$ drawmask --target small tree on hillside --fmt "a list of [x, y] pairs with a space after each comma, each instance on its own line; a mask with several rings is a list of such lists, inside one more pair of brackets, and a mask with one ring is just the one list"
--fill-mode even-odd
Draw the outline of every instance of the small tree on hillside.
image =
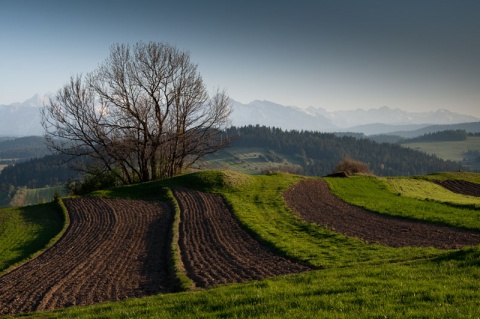
[[367, 164], [363, 162], [355, 160], [352, 159], [348, 157], [344, 157], [338, 164], [335, 168], [334, 173], [337, 174], [342, 174], [342, 173], [348, 176], [355, 174], [370, 174], [370, 171]]

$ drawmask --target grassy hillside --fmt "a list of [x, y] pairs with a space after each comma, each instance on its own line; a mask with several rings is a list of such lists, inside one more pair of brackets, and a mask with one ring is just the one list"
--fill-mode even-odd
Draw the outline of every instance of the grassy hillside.
[[[96, 318], [100, 317], [171, 318], [286, 318], [385, 318], [447, 318], [471, 318], [477, 316], [480, 308], [480, 292], [477, 287], [480, 276], [480, 246], [455, 250], [442, 250], [430, 248], [393, 248], [367, 243], [332, 232], [302, 220], [286, 207], [281, 193], [304, 177], [282, 173], [254, 176], [234, 172], [207, 171], [182, 176], [164, 181], [129, 186], [96, 192], [90, 196], [118, 197], [134, 199], [167, 200], [170, 195], [167, 187], [182, 186], [222, 194], [243, 226], [261, 241], [283, 255], [313, 266], [318, 270], [242, 284], [224, 285], [210, 289], [164, 295], [84, 307], [76, 307], [50, 312], [31, 314], [35, 318]], [[456, 209], [431, 199], [426, 201], [394, 193], [384, 181], [369, 176], [327, 180], [333, 191], [342, 198], [385, 214], [408, 216], [412, 218], [439, 221], [448, 224], [476, 229], [480, 229], [479, 209]], [[34, 211], [47, 206], [34, 206], [27, 209]]]
[[6, 208], [0, 209], [0, 274], [11, 266], [29, 258], [34, 255], [39, 251], [47, 247], [62, 230], [66, 224], [65, 216], [57, 202], [29, 207], [13, 208]]
[[53, 201], [56, 194], [61, 195], [65, 195], [66, 191], [64, 187], [58, 186], [50, 187], [30, 189], [25, 187], [18, 188], [14, 196], [10, 202], [10, 206], [15, 207], [34, 205]]
[[199, 169], [203, 170], [207, 169], [212, 170], [218, 169], [227, 170], [232, 170], [247, 174], [260, 174], [269, 171], [282, 171], [297, 172], [302, 170], [300, 163], [301, 159], [293, 155], [286, 155], [261, 147], [230, 147], [208, 156], [196, 165], [195, 165], [194, 169]]
[[480, 208], [480, 197], [461, 195], [450, 191], [439, 185], [427, 180], [407, 178], [386, 178], [381, 180], [388, 184], [392, 192], [400, 194], [404, 196], [425, 200], [431, 200], [444, 203], [448, 203], [461, 206], [470, 206], [473, 208]]
[[[476, 151], [480, 150], [480, 136], [468, 136], [466, 141], [435, 142], [411, 143], [402, 144], [403, 146], [417, 150], [425, 152], [425, 153], [435, 155], [442, 159], [454, 161], [459, 162], [463, 162], [464, 158], [466, 157], [465, 154], [468, 150]], [[469, 164], [469, 167], [474, 170], [480, 170], [480, 162], [475, 165]]]
[[[379, 213], [439, 223], [452, 226], [476, 229], [480, 230], [480, 209], [473, 207], [457, 207], [436, 201], [419, 199], [406, 196], [399, 196], [398, 191], [393, 191], [392, 187], [388, 185], [383, 180], [376, 177], [370, 177], [359, 176], [345, 179], [331, 178], [326, 179], [333, 193], [350, 203]], [[433, 193], [429, 195], [430, 199], [440, 199], [444, 193], [443, 189], [435, 188], [438, 193]]]

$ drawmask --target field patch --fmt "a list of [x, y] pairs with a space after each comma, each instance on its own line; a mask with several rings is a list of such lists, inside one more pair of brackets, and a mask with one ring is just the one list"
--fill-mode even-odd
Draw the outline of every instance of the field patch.
[[373, 242], [394, 247], [412, 246], [429, 247], [434, 247], [442, 249], [457, 249], [467, 245], [480, 245], [480, 231], [470, 231], [429, 223], [392, 217], [375, 213], [362, 208], [347, 204], [330, 193], [327, 183], [320, 179], [305, 179], [291, 187], [284, 195], [288, 204], [299, 214], [308, 221], [315, 223], [346, 235], [358, 238], [368, 242]]
[[[432, 142], [412, 143], [408, 143], [402, 144], [402, 146], [410, 148], [427, 153], [428, 154], [435, 155], [442, 159], [454, 161], [458, 162], [462, 162], [465, 160], [466, 154], [469, 150], [472, 151], [480, 151], [480, 136], [468, 136], [466, 141], [461, 141]], [[470, 163], [469, 165], [471, 169], [480, 169], [480, 163], [476, 163]]]
[[397, 193], [392, 192], [388, 185], [377, 177], [357, 176], [346, 178], [325, 178], [330, 187], [331, 192], [348, 203], [382, 214], [431, 222], [444, 224], [445, 225], [476, 230], [480, 230], [480, 210], [472, 206], [457, 206], [430, 200], [429, 201], [403, 196], [401, 196]]
[[69, 212], [70, 224], [63, 237], [53, 246], [38, 257], [0, 277], [0, 315], [12, 314], [31, 311], [38, 311], [76, 305], [87, 305], [100, 302], [121, 300], [127, 298], [146, 296], [168, 291], [168, 236], [172, 215], [166, 204], [159, 202], [150, 202], [127, 200], [111, 200], [95, 198], [65, 199], [64, 202]]
[[219, 195], [185, 189], [175, 188], [173, 192], [181, 210], [180, 225], [180, 245], [183, 262], [188, 274], [198, 287], [208, 287], [213, 285], [263, 279], [268, 277], [311, 270], [310, 268], [297, 264], [277, 255], [260, 244], [239, 225], [224, 202], [223, 198]]
[[64, 195], [67, 193], [64, 187], [58, 186], [49, 187], [32, 189], [24, 187], [18, 188], [14, 196], [10, 202], [10, 206], [15, 207], [34, 205], [45, 203], [53, 201], [56, 195]]
[[459, 194], [470, 196], [480, 197], [480, 184], [467, 181], [457, 180], [449, 180], [445, 181], [436, 181], [436, 183], [453, 192]]
[[471, 205], [478, 208], [480, 207], [480, 197], [464, 195], [449, 190], [447, 186], [452, 186], [452, 189], [456, 189], [461, 190], [466, 188], [471, 189], [475, 193], [480, 194], [480, 184], [476, 184], [463, 181], [440, 181], [436, 183], [427, 180], [408, 178], [382, 178], [381, 180], [385, 181], [390, 188], [392, 192], [400, 194], [404, 196], [420, 199], [432, 200], [445, 203], [450, 203], [460, 205]]
[[65, 223], [65, 217], [56, 203], [50, 203], [32, 207], [10, 208], [4, 208], [0, 209], [0, 274], [11, 266], [24, 260], [46, 247], [55, 236], [60, 233]]

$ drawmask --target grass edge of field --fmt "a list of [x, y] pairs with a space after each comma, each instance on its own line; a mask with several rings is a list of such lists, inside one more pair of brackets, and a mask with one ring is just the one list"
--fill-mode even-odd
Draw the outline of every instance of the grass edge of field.
[[[329, 177], [325, 178], [332, 193], [347, 203], [367, 209], [380, 214], [393, 216], [407, 219], [424, 221], [452, 227], [474, 230], [480, 230], [480, 222], [478, 221], [472, 226], [465, 222], [473, 215], [465, 213], [465, 211], [473, 212], [474, 215], [478, 215], [478, 209], [469, 205], [456, 205], [449, 203], [445, 203], [433, 200], [426, 200], [410, 197], [400, 195], [396, 192], [392, 192], [388, 185], [377, 176], [367, 176], [359, 175], [346, 178], [341, 178]], [[458, 212], [462, 218], [456, 218], [451, 214], [451, 210]], [[383, 196], [381, 201], [377, 198]], [[375, 191], [371, 190], [375, 187]]]
[[20, 260], [8, 266], [5, 270], [0, 272], [0, 277], [12, 271], [21, 266], [27, 262], [34, 259], [46, 251], [62, 238], [68, 228], [70, 224], [70, 220], [68, 212], [61, 198], [56, 198], [54, 202], [57, 207], [61, 212], [63, 220], [63, 226], [59, 233], [58, 233], [48, 241], [48, 243], [41, 249], [29, 255], [25, 256]]
[[166, 195], [169, 200], [169, 202], [173, 209], [173, 219], [170, 242], [169, 271], [169, 275], [171, 279], [171, 286], [174, 291], [187, 291], [195, 288], [194, 282], [188, 277], [181, 255], [181, 249], [179, 243], [179, 229], [181, 220], [180, 209], [178, 203], [173, 194], [170, 188], [164, 188]]
[[369, 265], [365, 267], [353, 267], [336, 269], [316, 270], [304, 273], [267, 278], [261, 281], [221, 285], [207, 289], [171, 294], [162, 294], [141, 298], [136, 298], [81, 307], [74, 307], [22, 315], [38, 318], [148, 318], [156, 317], [167, 318], [214, 318], [223, 317], [246, 318], [295, 318], [318, 317], [341, 318], [428, 318], [474, 318], [480, 308], [480, 294], [477, 288], [477, 279], [480, 275], [480, 247], [473, 247], [446, 254], [432, 260], [422, 260], [399, 264]]
[[396, 177], [378, 177], [379, 180], [386, 184], [390, 192], [399, 194], [406, 197], [422, 200], [432, 200], [446, 205], [450, 205], [454, 207], [472, 209], [480, 209], [480, 197], [460, 194], [449, 190], [434, 181], [436, 180], [420, 178]]

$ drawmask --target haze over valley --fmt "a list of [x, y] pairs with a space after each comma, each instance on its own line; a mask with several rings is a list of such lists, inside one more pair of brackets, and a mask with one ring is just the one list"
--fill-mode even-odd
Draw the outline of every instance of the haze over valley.
[[[233, 111], [230, 118], [233, 126], [261, 125], [289, 130], [308, 130], [322, 132], [358, 132], [366, 135], [391, 133], [401, 131], [412, 131], [433, 125], [447, 125], [476, 122], [480, 121], [477, 117], [443, 109], [426, 112], [410, 112], [395, 108], [384, 106], [376, 108], [365, 109], [359, 108], [350, 110], [330, 111], [320, 107], [301, 108], [296, 106], [288, 106], [264, 100], [258, 100], [245, 104], [232, 100]], [[35, 135], [39, 136], [44, 134], [41, 124], [40, 110], [49, 100], [52, 94], [37, 94], [27, 100], [6, 105], [0, 105], [0, 136], [11, 136], [15, 137]]]

